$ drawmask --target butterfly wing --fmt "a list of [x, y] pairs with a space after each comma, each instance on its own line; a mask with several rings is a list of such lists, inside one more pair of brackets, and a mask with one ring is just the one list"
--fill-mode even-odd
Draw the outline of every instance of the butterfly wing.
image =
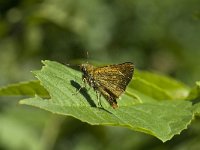
[[106, 90], [113, 94], [117, 99], [123, 92], [124, 92], [126, 87], [132, 78], [134, 69], [134, 65], [133, 64], [128, 62], [129, 63], [125, 63], [116, 65], [112, 65], [101, 67], [95, 68], [94, 73], [94, 78], [96, 82]]

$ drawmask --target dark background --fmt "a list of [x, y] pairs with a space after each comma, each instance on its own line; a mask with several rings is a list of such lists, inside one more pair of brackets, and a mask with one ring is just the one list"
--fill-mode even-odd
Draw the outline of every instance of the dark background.
[[[112, 64], [130, 61], [134, 63], [137, 69], [152, 71], [168, 75], [173, 77], [193, 87], [196, 81], [199, 80], [200, 70], [200, 0], [169, 0], [163, 1], [153, 0], [149, 1], [145, 0], [83, 0], [0, 0], [0, 84], [1, 86], [11, 83], [28, 80], [35, 79], [30, 70], [37, 70], [41, 68], [41, 60], [47, 59], [57, 61], [66, 64], [76, 64], [82, 61], [92, 61], [105, 64]], [[199, 121], [195, 120], [188, 130], [182, 132], [180, 136], [175, 136], [172, 140], [164, 144], [152, 136], [117, 127], [91, 126], [69, 117], [56, 116], [44, 111], [29, 107], [18, 105], [18, 98], [0, 98], [0, 150], [8, 149], [13, 150], [24, 149], [49, 150], [54, 149], [58, 150], [71, 149], [75, 150], [105, 149], [156, 149], [161, 150], [172, 149], [176, 150], [199, 149], [200, 132]]]

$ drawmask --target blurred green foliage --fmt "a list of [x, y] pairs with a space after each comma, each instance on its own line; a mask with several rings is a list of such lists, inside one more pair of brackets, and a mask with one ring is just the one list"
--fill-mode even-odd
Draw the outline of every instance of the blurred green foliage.
[[[199, 80], [200, 70], [200, 63], [199, 59], [200, 55], [200, 16], [200, 0], [178, 0], [174, 1], [170, 0], [162, 1], [154, 0], [150, 1], [142, 0], [112, 0], [108, 1], [98, 0], [18, 0], [0, 0], [0, 85], [34, 78], [29, 71], [40, 68], [40, 59], [46, 59], [55, 60], [66, 64], [80, 59], [90, 59], [105, 63], [118, 63], [126, 61], [133, 61], [137, 68], [159, 72], [170, 75], [190, 85], [194, 85], [194, 81]], [[164, 144], [154, 138], [136, 132], [132, 133], [125, 129], [118, 128], [90, 126], [70, 118], [61, 118], [45, 112], [16, 105], [18, 101], [1, 98], [0, 103], [0, 149], [20, 150], [25, 149], [61, 149], [109, 149], [157, 149], [161, 150], [170, 149], [178, 150], [187, 149], [199, 149], [200, 132], [199, 123], [197, 119], [190, 128], [179, 136], [174, 137], [172, 140]], [[87, 51], [89, 54], [89, 58], [87, 58]]]

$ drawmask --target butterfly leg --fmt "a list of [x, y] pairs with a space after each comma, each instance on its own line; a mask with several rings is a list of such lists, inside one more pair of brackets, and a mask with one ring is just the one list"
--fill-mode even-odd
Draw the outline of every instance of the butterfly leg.
[[73, 95], [77, 95], [80, 91], [81, 89], [86, 88], [86, 81], [87, 83], [86, 78], [82, 78], [82, 80], [84, 84], [85, 85], [80, 86], [80, 88], [75, 90], [77, 91], [74, 93], [71, 94]]
[[82, 88], [85, 88], [81, 86], [78, 90], [77, 88], [76, 91], [71, 94], [73, 95], [77, 95], [80, 91]]
[[103, 107], [101, 103], [101, 92], [100, 94], [97, 90], [96, 93], [98, 102], [98, 106], [100, 106], [102, 108]]

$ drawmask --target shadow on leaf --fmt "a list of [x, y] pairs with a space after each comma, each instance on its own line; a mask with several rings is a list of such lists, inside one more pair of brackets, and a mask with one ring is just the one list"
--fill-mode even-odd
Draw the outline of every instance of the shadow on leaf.
[[97, 107], [97, 106], [94, 102], [91, 97], [88, 93], [86, 88], [85, 87], [81, 87], [81, 85], [75, 81], [74, 80], [70, 80], [71, 85], [76, 88], [77, 92], [78, 90], [80, 94], [84, 96], [84, 97], [90, 105], [92, 107], [100, 108], [98, 109], [101, 110], [108, 112], [107, 113], [113, 114], [111, 112], [102, 107]]
[[92, 107], [98, 107], [96, 105], [89, 94], [88, 93], [86, 88], [85, 87], [81, 87], [81, 85], [73, 80], [70, 80], [71, 85], [77, 89], [77, 92], [78, 90], [80, 94], [84, 96], [84, 97], [90, 105]]

